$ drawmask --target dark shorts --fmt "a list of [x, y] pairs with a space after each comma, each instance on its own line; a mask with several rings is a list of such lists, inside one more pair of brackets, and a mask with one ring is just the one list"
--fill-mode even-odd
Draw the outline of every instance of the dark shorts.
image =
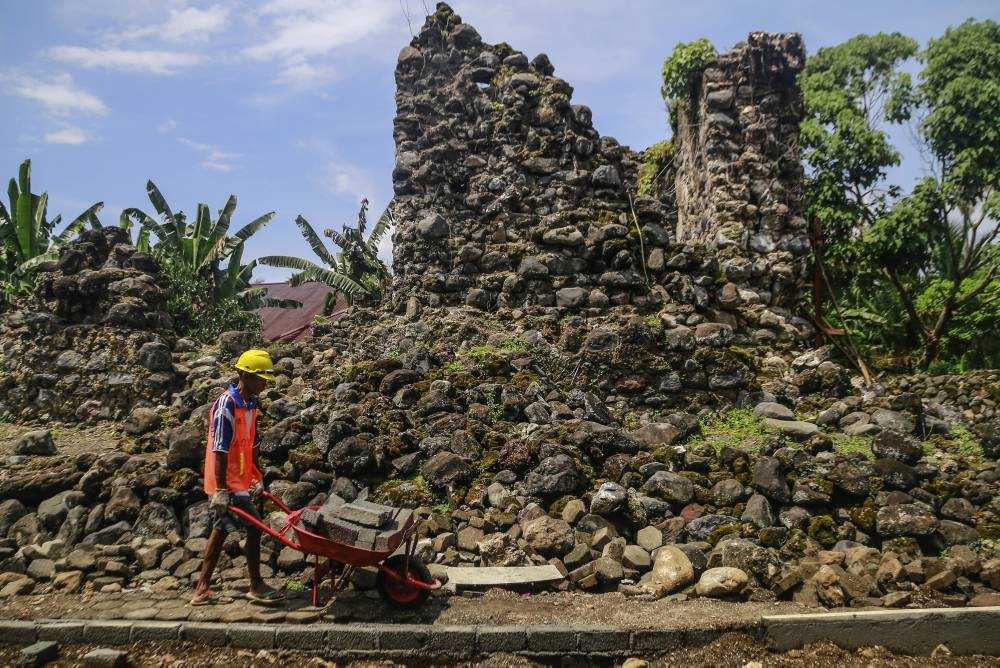
[[[221, 517], [213, 511], [211, 530], [217, 529], [224, 533], [236, 530], [244, 531], [250, 528], [256, 529], [256, 527], [250, 527], [246, 521], [231, 512], [224, 513]], [[238, 508], [247, 512], [257, 519], [262, 521], [260, 514], [255, 504], [247, 496], [231, 494], [230, 501], [230, 506]]]

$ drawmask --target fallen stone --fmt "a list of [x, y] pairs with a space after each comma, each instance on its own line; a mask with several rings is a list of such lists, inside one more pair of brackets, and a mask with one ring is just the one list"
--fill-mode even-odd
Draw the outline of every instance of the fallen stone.
[[120, 668], [127, 665], [128, 661], [128, 653], [124, 651], [107, 648], [97, 648], [84, 655], [83, 660], [84, 666], [96, 668]]
[[708, 569], [703, 573], [696, 586], [695, 591], [700, 596], [719, 598], [739, 594], [747, 585], [749, 581], [748, 575], [741, 569], [729, 567], [718, 567]]

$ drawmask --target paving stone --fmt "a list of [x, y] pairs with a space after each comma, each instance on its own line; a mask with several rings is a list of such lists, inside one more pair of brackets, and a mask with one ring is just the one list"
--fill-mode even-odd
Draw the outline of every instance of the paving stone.
[[325, 615], [325, 608], [304, 608], [286, 613], [286, 622], [301, 624], [314, 622], [319, 620]]
[[54, 660], [58, 657], [60, 647], [58, 642], [52, 641], [39, 641], [21, 650], [21, 665], [27, 667], [45, 666], [45, 664]]
[[182, 621], [186, 620], [190, 617], [192, 610], [188, 607], [184, 605], [176, 605], [158, 609], [155, 618], [162, 621]]
[[123, 616], [124, 619], [129, 620], [150, 620], [155, 619], [158, 611], [155, 607], [145, 607], [126, 612]]
[[226, 630], [227, 638], [230, 645], [234, 647], [253, 649], [269, 649], [274, 647], [277, 628], [272, 625], [244, 624], [229, 624]]
[[83, 656], [84, 666], [95, 668], [119, 668], [127, 665], [128, 659], [128, 653], [124, 651], [106, 648], [97, 648]]

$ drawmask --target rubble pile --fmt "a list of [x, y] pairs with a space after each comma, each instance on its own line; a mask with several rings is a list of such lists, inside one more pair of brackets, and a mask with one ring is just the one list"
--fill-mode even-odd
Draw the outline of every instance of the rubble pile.
[[178, 383], [172, 365], [173, 338], [170, 319], [165, 310], [167, 291], [158, 279], [159, 269], [151, 255], [136, 252], [126, 229], [111, 227], [100, 230], [84, 230], [77, 241], [62, 248], [58, 260], [42, 266], [37, 297], [22, 301], [0, 317], [0, 338], [5, 363], [0, 371], [0, 412], [12, 419], [43, 421], [49, 419], [79, 421], [122, 419], [135, 405], [153, 405], [167, 401]]
[[[414, 516], [420, 520], [418, 553], [440, 577], [448, 566], [553, 565], [567, 576], [559, 586], [589, 591], [619, 590], [629, 595], [796, 601], [824, 606], [995, 605], [1000, 601], [1000, 373], [888, 375], [870, 386], [830, 347], [810, 349], [811, 324], [796, 315], [808, 245], [800, 212], [801, 173], [795, 148], [801, 101], [794, 80], [804, 54], [798, 36], [757, 33], [704, 70], [674, 142], [675, 161], [641, 195], [637, 184], [646, 159], [593, 130], [588, 109], [570, 103], [571, 89], [543, 55], [531, 59], [505, 44], [489, 45], [441, 3], [397, 63], [394, 292], [380, 308], [354, 308], [343, 319], [316, 328], [312, 340], [270, 345], [276, 377], [260, 398], [260, 452], [271, 489], [289, 508], [318, 507], [302, 515], [307, 529], [376, 544]], [[65, 454], [45, 428], [23, 434], [0, 470], [0, 597], [30, 592], [185, 588], [197, 578], [210, 524], [201, 477], [209, 404], [233, 381], [232, 358], [254, 340], [243, 332], [226, 333], [216, 347], [170, 337], [154, 266], [107, 232], [90, 234], [43, 279], [40, 302], [4, 315], [0, 334], [10, 365], [0, 374], [3, 405], [17, 420], [116, 419], [138, 454]], [[263, 576], [293, 578], [310, 574], [304, 555], [265, 540]], [[231, 582], [246, 576], [237, 534], [231, 534], [220, 564], [220, 578]], [[353, 586], [374, 587], [373, 573], [358, 569]], [[277, 529], [288, 517], [269, 506], [266, 520]], [[408, 509], [386, 521], [375, 503]], [[120, 395], [109, 389], [122, 374], [131, 374]]]

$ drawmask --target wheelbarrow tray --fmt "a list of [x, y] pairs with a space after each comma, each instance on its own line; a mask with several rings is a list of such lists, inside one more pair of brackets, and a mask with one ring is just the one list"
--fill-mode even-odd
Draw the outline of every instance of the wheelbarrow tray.
[[413, 513], [408, 513], [405, 521], [401, 526], [393, 530], [387, 541], [386, 549], [371, 549], [317, 534], [307, 529], [301, 521], [301, 515], [305, 510], [317, 508], [311, 507], [288, 513], [288, 524], [294, 533], [300, 550], [305, 553], [327, 558], [356, 567], [376, 566], [395, 552], [403, 542], [411, 536], [416, 528], [416, 521]]

